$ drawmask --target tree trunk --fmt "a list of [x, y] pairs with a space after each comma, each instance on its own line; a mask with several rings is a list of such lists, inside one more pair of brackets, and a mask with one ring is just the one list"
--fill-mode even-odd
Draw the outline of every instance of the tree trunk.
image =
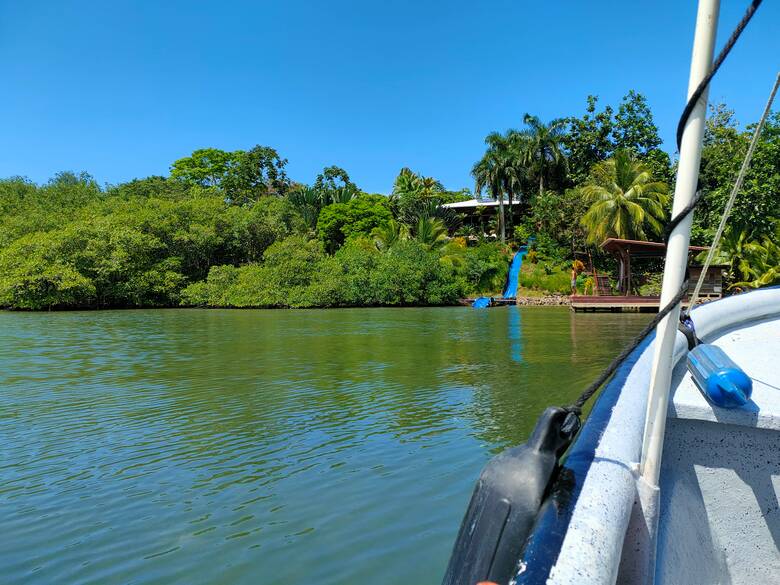
[[543, 169], [540, 169], [539, 186], [539, 195], [542, 196], [543, 194], [544, 186], [544, 182]]
[[514, 221], [513, 214], [513, 205], [512, 207], [513, 200], [512, 193], [511, 190], [508, 194], [508, 235], [511, 239], [513, 236]]
[[501, 243], [505, 243], [505, 215], [503, 199], [503, 194], [499, 193], [498, 195], [499, 209], [499, 227], [500, 239]]

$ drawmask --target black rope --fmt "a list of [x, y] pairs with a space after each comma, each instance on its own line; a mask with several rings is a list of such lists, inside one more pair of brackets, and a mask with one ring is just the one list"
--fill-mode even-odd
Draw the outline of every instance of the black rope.
[[573, 405], [567, 408], [571, 411], [579, 413], [584, 405], [598, 390], [617, 369], [628, 356], [631, 353], [640, 345], [646, 335], [652, 331], [663, 318], [667, 316], [686, 295], [688, 291], [688, 282], [686, 281], [672, 300], [662, 309], [658, 313], [632, 341], [629, 345], [625, 347], [622, 351], [599, 376], [578, 398]]
[[694, 196], [688, 205], [687, 205], [673, 218], [668, 221], [663, 231], [663, 242], [668, 245], [668, 241], [673, 231], [680, 223], [686, 217], [696, 208], [701, 198], [701, 190], [697, 190]]
[[[576, 416], [580, 415], [583, 406], [615, 372], [623, 362], [641, 343], [645, 336], [653, 330], [663, 318], [667, 316], [683, 299], [688, 293], [688, 282], [687, 277], [679, 291], [632, 341], [605, 369], [592, 384], [588, 386], [572, 405], [566, 408], [569, 412]], [[723, 47], [716, 58], [710, 71], [693, 92], [686, 105], [680, 118], [677, 129], [677, 147], [680, 148], [684, 128], [697, 102], [728, 55], [739, 37], [761, 4], [762, 0], [752, 0], [751, 4]], [[696, 207], [701, 200], [701, 191], [698, 190], [690, 203], [668, 222], [664, 230], [664, 241], [667, 242], [673, 231]]]
[[676, 137], [678, 150], [680, 149], [685, 124], [697, 102], [708, 86], [710, 82], [736, 43], [739, 37], [747, 25], [762, 2], [762, 0], [753, 0], [747, 10], [713, 63], [711, 70], [704, 78], [697, 87], [686, 104], [678, 124]]

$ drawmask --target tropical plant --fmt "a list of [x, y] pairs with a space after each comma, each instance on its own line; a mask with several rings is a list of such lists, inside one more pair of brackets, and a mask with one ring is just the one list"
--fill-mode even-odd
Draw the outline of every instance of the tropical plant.
[[213, 148], [205, 148], [193, 151], [190, 156], [177, 159], [171, 166], [171, 178], [189, 185], [197, 185], [205, 187], [216, 187], [220, 186], [231, 170], [235, 166], [242, 151], [228, 152]]
[[437, 219], [424, 217], [419, 219], [414, 230], [414, 239], [424, 245], [429, 249], [438, 249], [445, 245], [447, 241], [447, 230], [443, 223]]
[[508, 272], [509, 263], [502, 247], [493, 243], [484, 243], [466, 250], [465, 257], [465, 266], [464, 273], [469, 293], [486, 293], [490, 294], [498, 292], [503, 288]]
[[393, 191], [389, 198], [389, 202], [395, 218], [413, 228], [421, 217], [439, 217], [446, 223], [449, 229], [455, 229], [459, 224], [460, 219], [455, 213], [448, 209], [440, 207], [442, 203], [451, 198], [451, 194], [445, 190], [442, 184], [432, 177], [425, 177], [414, 172], [407, 168], [402, 168], [394, 183]]
[[221, 183], [229, 202], [234, 204], [243, 205], [250, 204], [265, 196], [274, 195], [284, 195], [290, 186], [290, 181], [286, 174], [285, 167], [288, 161], [280, 156], [274, 148], [270, 147], [257, 145], [248, 151], [235, 151], [236, 159]]
[[491, 197], [498, 200], [499, 206], [499, 229], [501, 243], [505, 242], [506, 236], [506, 226], [504, 204], [504, 194], [509, 195], [509, 202], [511, 207], [512, 196], [519, 188], [524, 171], [521, 165], [520, 153], [517, 149], [516, 135], [511, 131], [504, 135], [495, 132], [490, 134], [486, 137], [485, 142], [488, 148], [480, 161], [473, 166], [471, 173], [475, 180], [475, 193], [479, 194], [486, 188]]
[[410, 169], [405, 167], [401, 169], [394, 183], [393, 191], [393, 195], [400, 197], [410, 195], [418, 197], [434, 197], [446, 192], [441, 182], [432, 177], [425, 177], [414, 172]]
[[668, 200], [668, 186], [663, 182], [655, 181], [647, 165], [637, 160], [631, 152], [626, 150], [618, 150], [613, 157], [596, 165], [593, 170], [589, 182], [580, 189], [590, 207], [580, 221], [587, 230], [589, 243], [597, 244], [610, 237], [630, 239], [646, 239], [649, 234], [660, 234], [666, 213], [664, 206]]
[[[713, 255], [712, 264], [717, 265], [727, 265], [730, 279], [734, 281], [749, 279], [750, 269], [746, 245], [751, 241], [750, 232], [746, 226], [732, 225], [726, 228]], [[697, 258], [699, 262], [704, 262], [708, 252], [702, 252]]]
[[780, 283], [780, 246], [772, 239], [768, 237], [764, 237], [760, 242], [752, 242], [746, 245], [749, 256], [748, 262], [749, 264], [748, 272], [750, 280], [746, 280], [735, 283], [730, 287], [744, 286], [750, 288], [758, 288], [764, 286], [768, 286]]
[[409, 231], [408, 226], [391, 218], [387, 223], [374, 228], [371, 234], [377, 248], [381, 250], [386, 250], [399, 242], [409, 238]]
[[341, 187], [335, 189], [324, 191], [321, 195], [326, 204], [341, 203], [346, 203], [358, 196], [358, 192], [350, 187]]
[[732, 229], [726, 233], [719, 246], [714, 258], [714, 262], [729, 262], [731, 278], [735, 280], [730, 288], [740, 287], [757, 288], [780, 283], [780, 247], [777, 243], [780, 232], [780, 225], [775, 223], [775, 233], [771, 236], [764, 236], [759, 240], [748, 241], [748, 231], [744, 229]]
[[466, 256], [468, 252], [468, 248], [466, 243], [466, 239], [462, 237], [455, 237], [447, 241], [444, 245], [439, 248], [440, 262], [451, 269], [458, 272], [463, 272], [466, 266]]
[[387, 223], [393, 219], [386, 198], [379, 195], [362, 195], [343, 203], [334, 203], [324, 207], [320, 213], [317, 223], [317, 234], [324, 244], [327, 253], [334, 253], [348, 239], [362, 235], [369, 236], [375, 228]]
[[310, 229], [315, 229], [320, 210], [323, 206], [323, 200], [320, 191], [312, 187], [306, 186], [301, 186], [291, 190], [288, 195], [288, 199], [292, 202], [303, 218], [305, 222]]
[[454, 210], [443, 206], [437, 197], [421, 198], [408, 199], [398, 210], [398, 218], [400, 221], [413, 229], [421, 219], [437, 219], [441, 221], [449, 232], [453, 232], [459, 228], [462, 222], [461, 216]]
[[315, 189], [321, 192], [331, 191], [342, 188], [346, 188], [354, 192], [360, 191], [350, 179], [349, 175], [344, 169], [337, 166], [330, 166], [323, 169], [322, 173], [317, 176], [313, 185]]
[[526, 113], [523, 120], [527, 128], [511, 133], [520, 139], [521, 151], [523, 155], [523, 161], [528, 167], [528, 173], [537, 178], [540, 196], [544, 191], [545, 185], [545, 179], [555, 167], [565, 166], [566, 162], [563, 149], [563, 142], [566, 130], [567, 121], [563, 119], [555, 119], [545, 124], [538, 117]]

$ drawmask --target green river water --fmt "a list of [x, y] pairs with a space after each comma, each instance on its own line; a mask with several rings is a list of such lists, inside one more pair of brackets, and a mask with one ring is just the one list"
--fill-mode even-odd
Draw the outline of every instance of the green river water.
[[491, 455], [526, 438], [538, 414], [548, 405], [569, 403], [647, 320], [647, 315], [575, 314], [564, 308], [449, 308], [281, 311], [162, 310], [47, 313], [0, 313], [0, 580], [4, 583], [361, 584], [438, 584], [476, 476]]

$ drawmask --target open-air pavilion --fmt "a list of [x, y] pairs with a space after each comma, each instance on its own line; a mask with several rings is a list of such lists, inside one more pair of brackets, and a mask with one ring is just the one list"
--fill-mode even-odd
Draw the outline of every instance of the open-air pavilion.
[[[571, 298], [572, 309], [579, 311], [658, 311], [660, 300], [659, 296], [645, 296], [638, 294], [637, 290], [640, 284], [632, 271], [632, 261], [653, 258], [664, 258], [666, 250], [665, 243], [614, 238], [609, 238], [600, 245], [603, 250], [610, 253], [618, 260], [618, 278], [613, 281], [609, 275], [592, 272], [592, 278], [594, 283], [592, 295], [576, 295]], [[700, 294], [705, 298], [719, 298], [722, 294], [722, 266], [710, 266]], [[690, 292], [701, 274], [701, 266], [691, 265], [689, 260]], [[700, 246], [689, 246], [689, 258], [708, 249]]]

